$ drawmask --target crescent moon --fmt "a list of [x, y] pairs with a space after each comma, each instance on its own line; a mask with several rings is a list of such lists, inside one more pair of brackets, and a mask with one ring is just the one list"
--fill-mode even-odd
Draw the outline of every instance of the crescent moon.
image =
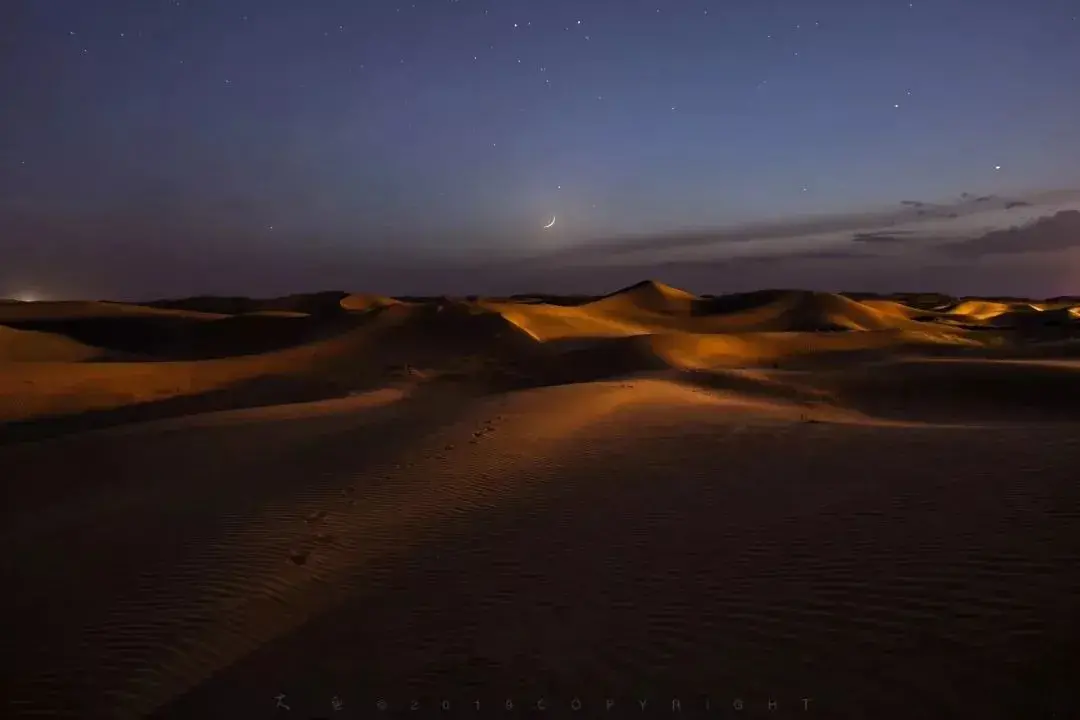
[[551, 227], [555, 224], [556, 218], [556, 216], [553, 216], [552, 220], [547, 224], [543, 226], [546, 229]]

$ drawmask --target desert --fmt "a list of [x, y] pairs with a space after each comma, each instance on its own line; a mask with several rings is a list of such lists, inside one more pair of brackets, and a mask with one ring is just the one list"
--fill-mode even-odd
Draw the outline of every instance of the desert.
[[301, 2], [297, 0], [3, 2], [0, 24], [0, 534], [0, 717], [129, 720], [424, 718], [1080, 719], [1080, 15], [1076, 1], [1002, 2], [442, 0]]
[[1067, 717], [1080, 667], [1080, 299], [959, 298], [919, 293], [875, 296], [791, 290], [701, 295], [647, 280], [600, 297], [398, 297], [330, 291], [270, 299], [203, 297], [140, 304], [86, 301], [0, 303], [0, 464], [6, 652], [14, 659], [6, 693], [13, 715], [83, 718], [370, 717], [421, 710], [472, 717], [543, 708], [553, 715], [626, 713], [728, 717]]

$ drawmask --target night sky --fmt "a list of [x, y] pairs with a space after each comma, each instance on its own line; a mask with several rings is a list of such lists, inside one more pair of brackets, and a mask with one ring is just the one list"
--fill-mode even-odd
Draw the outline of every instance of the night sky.
[[705, 293], [760, 284], [814, 286], [920, 284], [951, 292], [1080, 293], [1080, 262], [1062, 276], [1060, 259], [995, 251], [989, 260], [958, 253], [869, 261], [826, 250], [755, 263], [724, 262], [724, 242], [712, 257], [665, 261], [663, 250], [642, 269], [575, 261], [574, 249], [586, 243], [731, 227], [759, 221], [799, 224], [807, 214], [845, 215], [899, 206], [902, 200], [949, 201], [962, 193], [1012, 195], [1080, 186], [1080, 8], [1074, 0], [729, 0], [419, 0], [414, 3], [385, 0], [13, 0], [0, 13], [0, 296], [147, 298], [205, 293], [262, 295], [332, 289], [408, 293], [580, 290], [583, 285], [655, 277]]

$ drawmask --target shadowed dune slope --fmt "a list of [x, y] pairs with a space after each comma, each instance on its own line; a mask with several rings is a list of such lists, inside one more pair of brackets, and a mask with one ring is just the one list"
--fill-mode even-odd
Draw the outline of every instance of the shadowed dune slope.
[[737, 368], [797, 368], [813, 362], [826, 365], [849, 364], [890, 357], [900, 351], [916, 352], [965, 351], [982, 349], [980, 341], [961, 331], [932, 328], [919, 332], [893, 330], [856, 333], [752, 333], [700, 334], [671, 332], [596, 339], [571, 343], [557, 343], [531, 367], [536, 384], [580, 382], [663, 370], [716, 371]]
[[195, 326], [225, 318], [226, 315], [186, 310], [158, 308], [122, 303], [100, 302], [37, 302], [0, 306], [0, 324], [17, 329], [43, 332], [66, 337], [76, 342], [119, 353], [141, 355], [153, 355], [169, 347], [177, 336]]
[[[229, 406], [262, 405], [340, 395], [369, 384], [373, 370], [363, 359], [375, 355], [371, 341], [386, 319], [374, 317], [353, 320], [354, 326], [324, 339], [291, 348], [258, 354], [193, 361], [127, 361], [76, 364], [61, 362], [9, 363], [0, 367], [0, 422], [26, 421], [38, 418], [75, 415], [86, 412], [134, 408], [180, 398], [209, 396], [210, 410]], [[178, 406], [183, 413], [197, 411], [201, 403]]]
[[63, 336], [40, 332], [20, 330], [0, 325], [0, 363], [9, 362], [68, 362], [75, 363], [102, 358], [105, 354], [103, 350], [85, 345]]
[[280, 311], [297, 312], [313, 315], [333, 315], [342, 311], [342, 300], [348, 297], [348, 293], [337, 291], [329, 291], [318, 293], [298, 294], [275, 298], [259, 298], [204, 296], [180, 299], [151, 301], [145, 305], [157, 308], [169, 308], [229, 315], [236, 315], [264, 311]]
[[381, 333], [378, 352], [383, 363], [417, 365], [437, 368], [451, 366], [458, 369], [462, 360], [469, 360], [478, 365], [507, 361], [514, 362], [533, 357], [538, 350], [537, 339], [526, 329], [480, 303], [447, 301], [438, 303], [408, 307], [392, 307], [382, 312], [391, 317], [399, 317], [399, 321], [387, 324]]
[[590, 310], [609, 315], [630, 314], [643, 311], [660, 315], [681, 315], [690, 313], [700, 301], [699, 297], [687, 292], [656, 281], [649, 280], [638, 283], [582, 306], [582, 310]]
[[588, 304], [567, 307], [539, 303], [519, 304], [500, 302], [484, 303], [543, 341], [622, 336], [677, 331], [700, 334], [763, 332], [801, 332], [917, 329], [926, 324], [916, 320], [929, 318], [932, 314], [887, 301], [863, 303], [836, 294], [799, 291], [768, 291], [712, 298], [699, 298], [657, 283], [644, 283]]
[[861, 410], [879, 417], [895, 417], [923, 421], [1080, 421], [1080, 360], [1061, 360], [912, 359], [901, 361], [891, 361], [819, 372], [813, 380], [816, 385], [830, 392], [836, 404]]
[[906, 329], [918, 326], [912, 319], [916, 313], [897, 303], [862, 303], [837, 294], [805, 291], [787, 291], [764, 298], [762, 302], [731, 313], [717, 313], [710, 317], [717, 319], [717, 328], [738, 327], [760, 331], [792, 331], [796, 332]]
[[312, 343], [352, 329], [358, 324], [354, 318], [338, 317], [328, 320], [303, 313], [284, 311], [258, 311], [184, 327], [171, 334], [165, 342], [155, 349], [154, 355], [163, 359], [208, 359], [256, 355]]
[[183, 309], [160, 308], [136, 304], [99, 301], [60, 301], [56, 302], [36, 302], [0, 304], [0, 324], [8, 324], [26, 321], [59, 321], [85, 319], [116, 318], [163, 318], [193, 320], [209, 320], [223, 318], [226, 314]]
[[[114, 356], [150, 360], [195, 360], [259, 354], [313, 342], [355, 326], [358, 321], [342, 308], [318, 316], [295, 310], [264, 309], [247, 311], [234, 315], [195, 310], [113, 303], [27, 303], [16, 309], [0, 306], [0, 323], [13, 328], [44, 332], [65, 337], [77, 342], [112, 352]], [[258, 303], [232, 303], [232, 309], [252, 307]], [[221, 303], [209, 303], [220, 308]]]

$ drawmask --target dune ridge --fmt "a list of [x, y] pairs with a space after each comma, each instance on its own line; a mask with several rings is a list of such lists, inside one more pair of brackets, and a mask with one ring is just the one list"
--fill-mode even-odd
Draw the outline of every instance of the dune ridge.
[[[0, 308], [6, 358], [24, 357], [35, 361], [9, 366], [1, 378], [0, 420], [46, 423], [52, 419], [114, 411], [114, 418], [171, 412], [164, 403], [175, 402], [178, 412], [334, 397], [375, 387], [391, 378], [416, 382], [450, 377], [489, 389], [596, 380], [626, 373], [793, 366], [828, 357], [889, 358], [898, 354], [977, 355], [987, 360], [1045, 354], [1071, 356], [1077, 307], [1034, 310], [1035, 304], [967, 300], [924, 310], [883, 298], [859, 300], [831, 293], [783, 290], [704, 298], [649, 280], [600, 298], [569, 305], [499, 299], [404, 301], [367, 294], [325, 293], [265, 301], [205, 298], [157, 302], [148, 307], [116, 303], [24, 303]], [[237, 314], [214, 313], [210, 310], [237, 309]]]

